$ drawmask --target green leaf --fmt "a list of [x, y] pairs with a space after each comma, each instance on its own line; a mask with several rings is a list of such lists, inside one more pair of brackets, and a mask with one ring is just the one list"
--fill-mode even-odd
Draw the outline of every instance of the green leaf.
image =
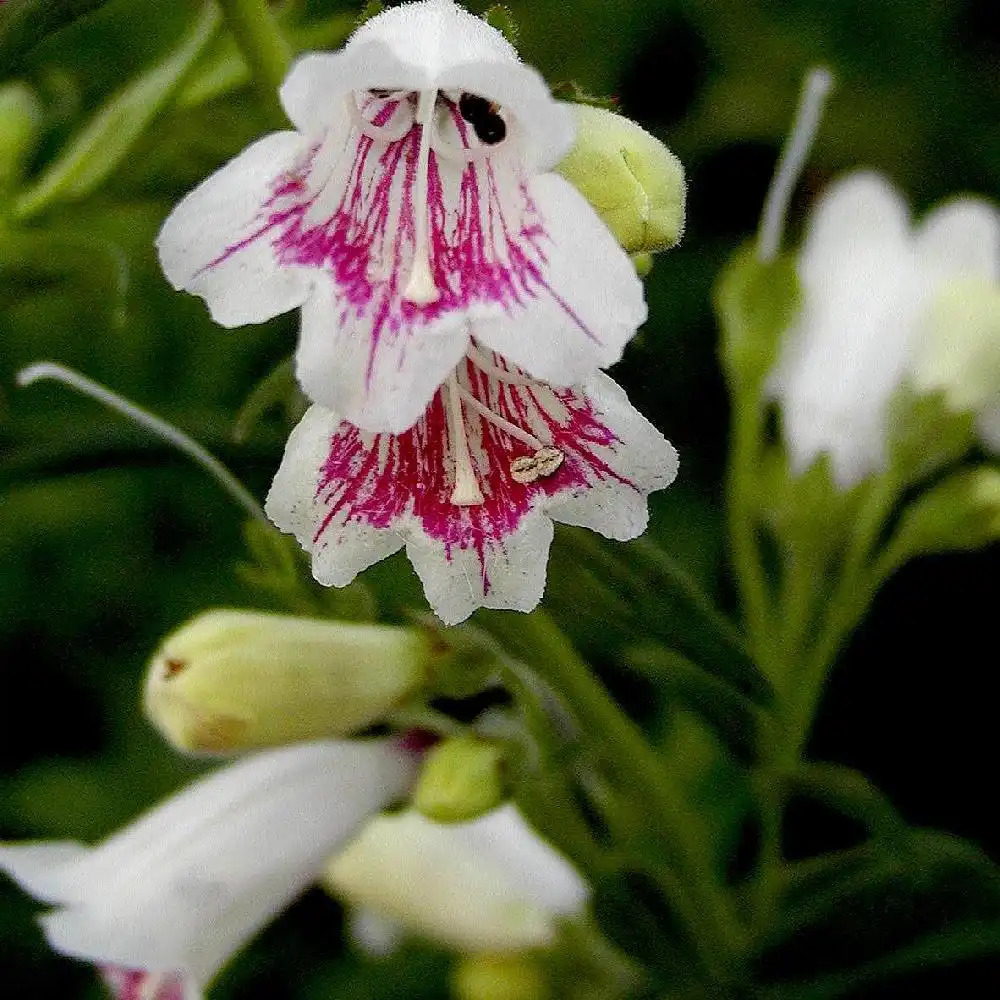
[[749, 762], [754, 759], [759, 749], [760, 734], [766, 723], [766, 717], [759, 707], [726, 682], [706, 672], [693, 662], [675, 651], [654, 643], [646, 643], [625, 649], [622, 655], [628, 665], [654, 682], [665, 699], [686, 706], [707, 722], [721, 741], [739, 759]]
[[925, 970], [930, 965], [946, 966], [965, 959], [1000, 954], [1000, 869], [974, 845], [948, 834], [918, 829], [885, 841], [872, 841], [862, 849], [846, 852], [826, 864], [811, 861], [785, 870], [786, 889], [781, 916], [759, 964], [761, 987], [754, 995], [771, 1000], [830, 1000], [851, 994], [853, 990]]
[[168, 103], [198, 57], [215, 35], [222, 22], [217, 7], [209, 1], [179, 44], [163, 59], [113, 96], [98, 112], [34, 185], [24, 192], [15, 205], [15, 215], [23, 219], [36, 215], [54, 201], [81, 198], [99, 186], [124, 158], [155, 117]]
[[108, 0], [7, 0], [0, 8], [0, 66], [6, 70], [48, 35], [104, 5]]
[[775, 363], [783, 334], [795, 317], [802, 301], [794, 257], [780, 256], [768, 264], [757, 259], [754, 247], [745, 247], [735, 254], [719, 274], [714, 291], [714, 304], [721, 331], [720, 355], [724, 370], [732, 387], [741, 390], [749, 388], [759, 391], [762, 381]]
[[977, 467], [956, 472], [919, 496], [903, 510], [895, 531], [877, 562], [876, 577], [884, 580], [902, 564], [918, 555], [949, 551], [978, 549], [1000, 539], [1000, 469], [982, 464]]

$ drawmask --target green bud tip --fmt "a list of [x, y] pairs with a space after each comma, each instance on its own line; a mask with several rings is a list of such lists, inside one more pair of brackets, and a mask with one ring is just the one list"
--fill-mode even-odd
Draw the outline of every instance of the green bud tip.
[[431, 820], [443, 823], [459, 822], [474, 819], [495, 808], [503, 799], [502, 754], [497, 746], [470, 736], [463, 736], [445, 740], [430, 750], [425, 759], [412, 801], [414, 808]]
[[196, 753], [224, 753], [312, 739], [348, 735], [375, 723], [424, 684], [434, 653], [431, 642], [422, 631], [392, 626], [350, 624], [239, 610], [213, 610], [199, 615], [164, 640], [151, 662], [144, 690], [144, 711], [163, 736], [179, 750]]
[[544, 972], [532, 957], [523, 955], [478, 955], [466, 956], [455, 966], [452, 976], [452, 994], [455, 1000], [548, 1000], [551, 994]]
[[591, 204], [625, 250], [631, 254], [651, 253], [667, 249], [677, 244], [684, 230], [686, 189], [683, 165], [664, 144], [629, 119], [605, 109], [576, 103], [573, 107], [578, 127], [576, 143], [556, 169], [579, 190]]

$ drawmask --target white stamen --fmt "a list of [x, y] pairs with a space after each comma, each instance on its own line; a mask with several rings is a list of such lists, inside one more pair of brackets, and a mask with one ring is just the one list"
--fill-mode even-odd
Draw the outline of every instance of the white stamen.
[[[404, 113], [396, 127], [374, 125], [371, 121], [364, 117], [363, 109], [358, 106], [355, 93], [351, 92], [346, 95], [345, 100], [348, 112], [356, 129], [362, 134], [376, 142], [386, 144], [397, 142], [404, 138], [413, 126], [414, 120], [412, 116]], [[402, 95], [394, 93], [387, 101], [400, 99], [400, 104], [394, 111], [389, 120], [390, 123], [396, 118], [400, 110], [409, 111], [409, 102], [401, 98]]]
[[421, 126], [421, 136], [413, 194], [413, 203], [415, 219], [414, 252], [413, 266], [403, 295], [404, 299], [419, 305], [431, 304], [441, 296], [435, 284], [430, 264], [428, 236], [428, 171], [433, 119], [437, 97], [437, 90], [424, 90], [419, 92], [416, 120]]
[[451, 445], [455, 463], [455, 484], [450, 501], [457, 506], [475, 506], [484, 503], [484, 498], [477, 481], [473, 467], [467, 439], [462, 407], [462, 391], [458, 384], [456, 376], [453, 372], [448, 381], [448, 410], [450, 426]]
[[817, 132], [825, 100], [833, 84], [832, 74], [826, 68], [818, 67], [809, 72], [804, 83], [792, 130], [786, 142], [765, 201], [759, 230], [757, 256], [760, 261], [767, 263], [773, 260], [779, 249], [791, 196]]
[[16, 377], [17, 384], [23, 388], [41, 380], [53, 380], [64, 384], [112, 409], [161, 438], [206, 470], [224, 490], [253, 516], [270, 525], [263, 511], [255, 499], [227, 468], [198, 443], [178, 429], [160, 418], [130, 402], [112, 391], [73, 370], [54, 363], [42, 362], [21, 370]]
[[529, 433], [491, 410], [467, 391], [456, 384], [456, 388], [460, 398], [470, 406], [481, 416], [501, 429], [510, 436], [537, 452], [546, 447], [540, 440]]
[[499, 381], [523, 388], [534, 388], [538, 383], [514, 373], [495, 364], [490, 357], [473, 342], [470, 346], [467, 354], [477, 367], [491, 375]]

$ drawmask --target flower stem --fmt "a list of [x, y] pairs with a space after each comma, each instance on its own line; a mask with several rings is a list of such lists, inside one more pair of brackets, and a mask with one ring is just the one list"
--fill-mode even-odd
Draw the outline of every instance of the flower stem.
[[270, 523], [256, 500], [226, 467], [202, 446], [177, 428], [96, 382], [73, 370], [57, 364], [45, 362], [35, 364], [18, 372], [17, 384], [23, 388], [41, 380], [53, 380], [63, 384], [117, 412], [166, 441], [201, 467], [253, 518], [260, 520], [270, 528]]
[[292, 53], [271, 12], [267, 0], [219, 0], [226, 22], [250, 68], [262, 101], [269, 114], [277, 115], [280, 121], [284, 117], [277, 96], [279, 88], [290, 66]]
[[755, 390], [742, 393], [734, 400], [727, 491], [728, 532], [737, 585], [743, 606], [750, 638], [751, 652], [758, 660], [758, 664], [768, 675], [770, 680], [775, 681], [775, 672], [768, 669], [767, 654], [769, 647], [769, 590], [762, 564], [756, 536], [754, 471], [758, 461], [763, 428], [763, 412], [760, 400]]
[[715, 982], [726, 982], [732, 970], [734, 957], [742, 949], [744, 934], [722, 886], [715, 881], [711, 857], [683, 795], [667, 768], [631, 719], [624, 714], [546, 613], [537, 611], [529, 616], [480, 611], [478, 621], [513, 654], [526, 662], [563, 699], [608, 765], [616, 781], [643, 810], [649, 821], [643, 836], [659, 842], [668, 866], [660, 882], [683, 923], [705, 969]]

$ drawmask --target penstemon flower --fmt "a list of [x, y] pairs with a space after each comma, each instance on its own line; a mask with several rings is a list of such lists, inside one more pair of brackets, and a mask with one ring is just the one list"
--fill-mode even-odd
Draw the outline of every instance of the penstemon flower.
[[[937, 388], [931, 366], [925, 360], [930, 325], [941, 325], [938, 308], [956, 282], [973, 281], [996, 291], [1000, 274], [1000, 217], [994, 207], [979, 199], [957, 198], [935, 209], [914, 230], [911, 226], [908, 209], [900, 194], [882, 176], [860, 171], [836, 183], [825, 193], [813, 213], [799, 263], [804, 299], [799, 318], [787, 332], [779, 364], [770, 377], [770, 391], [781, 403], [783, 427], [793, 469], [804, 470], [821, 452], [829, 453], [834, 477], [841, 488], [849, 487], [885, 465], [889, 400], [903, 381], [910, 378], [920, 390]], [[964, 317], [953, 312], [949, 322], [962, 324]]]
[[257, 322], [302, 305], [297, 375], [308, 396], [366, 430], [401, 432], [418, 420], [436, 391], [465, 353], [471, 336], [539, 379], [570, 386], [616, 360], [646, 315], [642, 287], [627, 256], [575, 187], [549, 170], [573, 143], [574, 121], [569, 108], [553, 100], [538, 73], [523, 65], [502, 34], [448, 0], [423, 0], [388, 10], [361, 26], [339, 53], [306, 55], [294, 66], [281, 89], [281, 102], [298, 131], [276, 133], [259, 140], [184, 199], [166, 221], [157, 242], [168, 280], [205, 298], [216, 321], [228, 326]]
[[408, 789], [416, 772], [411, 755], [387, 741], [355, 742], [320, 741], [253, 755], [201, 779], [93, 849], [70, 841], [0, 846], [0, 867], [35, 897], [58, 908], [41, 919], [47, 939], [55, 951], [97, 964], [119, 1000], [193, 1000], [231, 956], [322, 872], [326, 860], [355, 834], [362, 822]]
[[345, 586], [362, 570], [405, 546], [432, 608], [446, 624], [458, 623], [479, 606], [530, 611], [541, 598], [553, 519], [594, 530], [623, 541], [640, 535], [647, 525], [647, 494], [670, 484], [678, 471], [677, 453], [665, 438], [630, 405], [622, 389], [600, 372], [576, 388], [559, 388], [531, 379], [496, 355], [473, 346], [467, 358], [452, 372], [416, 425], [400, 434], [366, 432], [324, 407], [314, 405], [292, 433], [265, 507], [270, 518], [312, 554], [314, 575], [324, 585]]

